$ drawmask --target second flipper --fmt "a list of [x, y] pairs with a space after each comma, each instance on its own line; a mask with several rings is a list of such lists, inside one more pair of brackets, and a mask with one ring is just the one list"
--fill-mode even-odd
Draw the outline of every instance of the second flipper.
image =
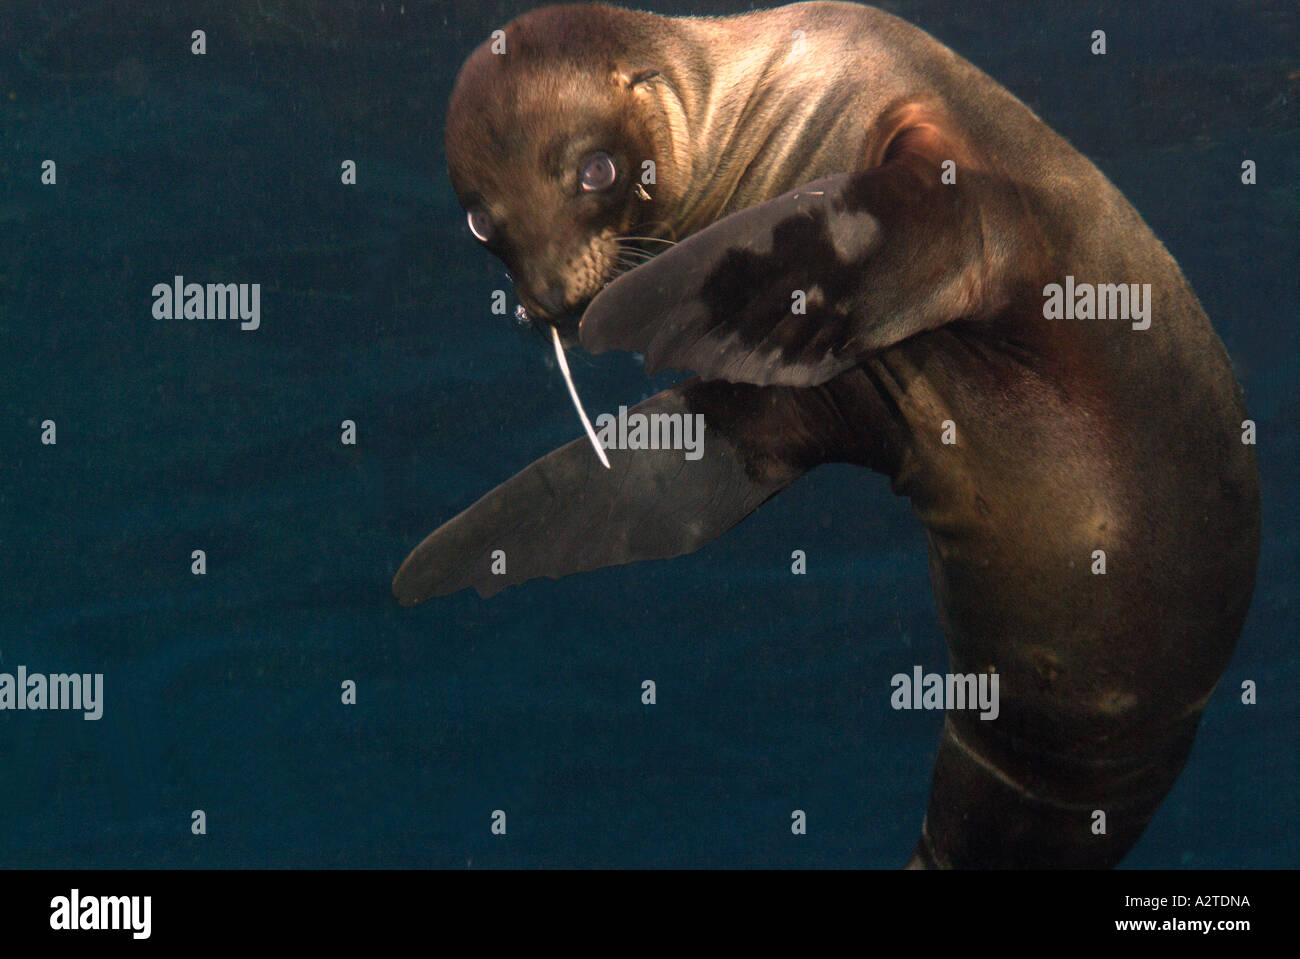
[[687, 460], [682, 449], [607, 450], [612, 468], [605, 470], [584, 437], [543, 456], [428, 536], [401, 565], [392, 584], [395, 597], [406, 606], [472, 586], [485, 598], [509, 586], [542, 576], [555, 579], [574, 573], [643, 560], [669, 558], [694, 551], [721, 535], [804, 471], [762, 456], [726, 431], [735, 418], [720, 415], [734, 406], [753, 409], [754, 387], [690, 382], [659, 394], [632, 408], [629, 413], [703, 415], [706, 428], [699, 460]]

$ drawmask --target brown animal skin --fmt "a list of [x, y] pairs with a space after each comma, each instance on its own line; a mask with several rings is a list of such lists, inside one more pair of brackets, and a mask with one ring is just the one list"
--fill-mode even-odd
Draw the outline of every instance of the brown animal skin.
[[[608, 450], [613, 469], [604, 471], [583, 438], [537, 461], [429, 536], [398, 570], [393, 592], [406, 605], [473, 585], [485, 597], [515, 582], [690, 552], [708, 543], [806, 471], [825, 461], [853, 462], [887, 474], [927, 530], [933, 586], [955, 673], [998, 672], [1001, 714], [992, 722], [967, 709], [948, 712], [912, 867], [1111, 867], [1133, 846], [1185, 764], [1202, 711], [1233, 652], [1251, 598], [1259, 546], [1259, 488], [1253, 446], [1243, 443], [1244, 403], [1223, 347], [1174, 260], [1118, 190], [1087, 160], [997, 83], [920, 30], [878, 10], [847, 3], [806, 3], [730, 18], [672, 19], [606, 7], [544, 7], [505, 27], [506, 53], [477, 49], [460, 73], [447, 120], [447, 156], [456, 196], [492, 224], [488, 246], [508, 264], [528, 312], [591, 349], [641, 350], [651, 371], [672, 366], [698, 375], [635, 409], [705, 414], [704, 458], [685, 462], [680, 451]], [[1150, 284], [1150, 327], [1129, 318], [1045, 319], [1045, 288], [1072, 276], [1077, 284]], [[681, 240], [643, 265], [622, 273], [631, 235]], [[595, 152], [610, 155], [617, 175], [609, 188], [584, 190], [580, 170]], [[508, 575], [491, 573], [492, 550], [508, 553]], [[641, 183], [645, 160], [654, 160], [654, 184]], [[792, 311], [794, 291], [805, 294], [806, 311]]]

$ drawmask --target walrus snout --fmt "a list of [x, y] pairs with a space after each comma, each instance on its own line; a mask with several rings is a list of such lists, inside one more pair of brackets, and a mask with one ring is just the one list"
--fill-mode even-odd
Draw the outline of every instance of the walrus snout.
[[555, 287], [545, 288], [540, 293], [516, 280], [515, 290], [524, 312], [523, 319], [542, 328], [562, 322], [570, 311], [566, 306], [563, 288]]
[[544, 312], [547, 317], [557, 316], [565, 312], [565, 292], [563, 288], [558, 286], [553, 286], [535, 294], [534, 298]]

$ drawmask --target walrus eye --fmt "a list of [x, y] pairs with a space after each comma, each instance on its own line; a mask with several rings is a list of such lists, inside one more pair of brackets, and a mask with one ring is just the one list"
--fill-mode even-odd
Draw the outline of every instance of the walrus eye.
[[597, 152], [588, 157], [582, 167], [580, 178], [584, 191], [592, 192], [604, 190], [613, 184], [616, 177], [616, 171], [614, 163], [609, 154], [602, 152]]
[[485, 243], [489, 241], [492, 234], [492, 225], [491, 220], [487, 213], [480, 209], [473, 209], [468, 211], [467, 220], [470, 231], [477, 239]]

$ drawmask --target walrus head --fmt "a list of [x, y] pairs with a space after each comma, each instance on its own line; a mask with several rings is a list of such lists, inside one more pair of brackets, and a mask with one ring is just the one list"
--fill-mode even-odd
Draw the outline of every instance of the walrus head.
[[658, 183], [671, 163], [671, 122], [665, 115], [666, 82], [648, 54], [654, 42], [642, 40], [645, 15], [608, 7], [568, 6], [545, 8], [518, 18], [479, 47], [462, 67], [451, 98], [446, 126], [446, 149], [450, 178], [474, 237], [506, 263], [529, 317], [573, 331], [575, 317], [608, 282], [659, 246], [633, 236], [652, 235], [663, 208], [657, 186], [641, 183], [646, 161], [653, 161]]

